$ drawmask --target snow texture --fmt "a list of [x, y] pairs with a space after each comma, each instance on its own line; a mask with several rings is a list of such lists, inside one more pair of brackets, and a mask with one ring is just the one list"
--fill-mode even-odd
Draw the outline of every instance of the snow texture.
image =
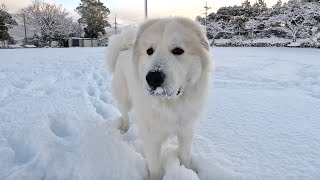
[[[110, 92], [110, 78], [104, 67], [104, 48], [50, 49], [10, 49], [0, 50], [0, 179], [10, 180], [21, 179], [28, 180], [57, 179], [80, 180], [93, 179], [98, 180], [107, 179], [120, 180], [124, 179], [137, 180], [148, 179], [148, 172], [141, 141], [133, 114], [129, 115], [133, 124], [127, 133], [122, 134], [117, 130], [119, 113]], [[176, 153], [177, 139], [171, 139], [164, 145], [162, 165], [165, 173], [164, 180], [207, 180], [242, 179], [246, 180], [267, 179], [320, 179], [320, 72], [319, 49], [265, 48], [212, 48], [212, 55], [216, 65], [216, 72], [213, 76], [207, 110], [203, 117], [195, 136], [192, 157], [193, 171], [181, 166]]]

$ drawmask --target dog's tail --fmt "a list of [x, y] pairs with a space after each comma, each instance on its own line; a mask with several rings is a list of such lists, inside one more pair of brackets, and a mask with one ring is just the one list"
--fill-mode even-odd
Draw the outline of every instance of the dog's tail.
[[116, 62], [120, 53], [123, 51], [125, 51], [131, 49], [135, 41], [136, 35], [136, 28], [130, 27], [131, 28], [127, 28], [122, 31], [121, 34], [115, 35], [110, 38], [107, 49], [106, 60], [106, 64], [108, 69], [110, 73], [114, 73], [116, 66]]

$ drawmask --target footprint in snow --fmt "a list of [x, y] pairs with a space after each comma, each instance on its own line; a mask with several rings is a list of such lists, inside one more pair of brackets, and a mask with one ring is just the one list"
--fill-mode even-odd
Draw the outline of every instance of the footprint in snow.
[[[21, 164], [25, 164], [29, 162], [34, 158], [36, 153], [34, 149], [33, 150], [33, 145], [28, 138], [21, 133], [17, 133], [12, 135], [8, 138], [8, 143], [14, 155], [14, 157], [9, 158], [11, 159], [15, 162], [13, 163]], [[11, 156], [9, 151], [7, 152], [8, 154], [7, 155]]]
[[87, 91], [88, 95], [95, 97], [97, 93], [95, 88], [91, 86], [89, 86], [88, 88], [87, 86]]
[[26, 87], [28, 84], [28, 82], [19, 80], [17, 81], [12, 82], [12, 85], [18, 89], [22, 89], [26, 88]]
[[50, 129], [55, 136], [62, 138], [68, 137], [72, 135], [73, 134], [71, 128], [70, 129], [70, 125], [68, 122], [68, 116], [67, 118], [65, 114], [52, 114], [48, 116]]

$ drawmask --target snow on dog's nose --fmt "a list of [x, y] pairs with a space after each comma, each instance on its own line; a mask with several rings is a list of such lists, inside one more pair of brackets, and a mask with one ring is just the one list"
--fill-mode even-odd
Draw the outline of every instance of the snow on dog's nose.
[[146, 80], [149, 85], [152, 89], [153, 90], [154, 90], [161, 86], [163, 83], [165, 79], [165, 74], [161, 71], [149, 71], [146, 76]]

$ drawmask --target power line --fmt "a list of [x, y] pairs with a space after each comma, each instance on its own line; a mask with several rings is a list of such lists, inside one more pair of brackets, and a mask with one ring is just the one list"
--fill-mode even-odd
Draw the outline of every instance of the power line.
[[26, 23], [26, 19], [25, 14], [23, 14], [24, 28], [25, 41], [25, 45], [27, 45], [27, 36]]

